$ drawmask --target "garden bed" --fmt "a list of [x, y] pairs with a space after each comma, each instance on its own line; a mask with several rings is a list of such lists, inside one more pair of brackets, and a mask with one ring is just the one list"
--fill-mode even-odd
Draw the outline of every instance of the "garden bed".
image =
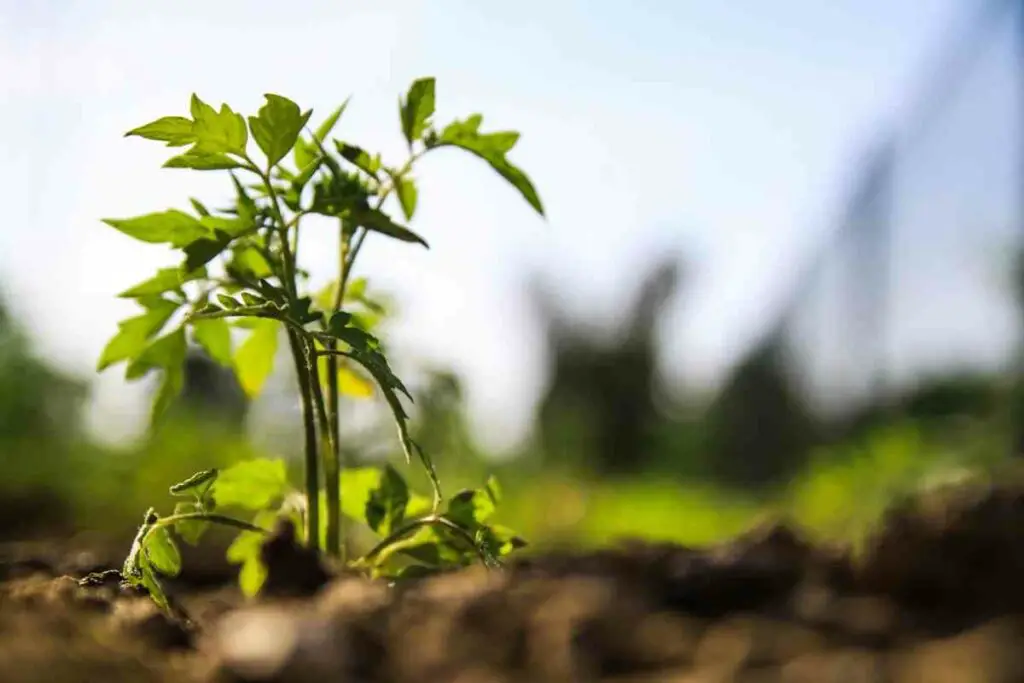
[[330, 576], [281, 536], [274, 538], [265, 596], [248, 604], [233, 585], [170, 584], [177, 616], [166, 616], [144, 594], [120, 586], [116, 576], [81, 578], [107, 564], [96, 556], [45, 546], [7, 546], [0, 558], [0, 678], [10, 683], [193, 681], [431, 681], [897, 681], [1024, 681], [1024, 586], [1024, 485], [1008, 480], [998, 484], [964, 484], [894, 507], [855, 559], [847, 548], [812, 544], [784, 524], [765, 524], [727, 543], [698, 550], [670, 544], [634, 542], [598, 551], [547, 553], [510, 560], [505, 570], [470, 569], [394, 585], [351, 576]]

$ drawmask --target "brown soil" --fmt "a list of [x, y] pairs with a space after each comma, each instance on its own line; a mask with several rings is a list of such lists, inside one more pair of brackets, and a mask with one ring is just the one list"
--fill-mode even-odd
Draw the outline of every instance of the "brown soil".
[[0, 679], [8, 683], [133, 682], [315, 682], [658, 681], [973, 683], [1024, 681], [1024, 485], [1004, 482], [997, 486], [977, 484], [923, 498], [893, 508], [856, 563], [845, 549], [812, 545], [784, 525], [766, 525], [719, 547], [697, 550], [667, 544], [633, 543], [597, 552], [549, 554], [518, 560], [502, 572], [473, 569], [394, 586], [352, 577], [332, 577], [279, 536], [266, 548], [271, 564], [270, 595], [247, 605], [233, 587], [179, 585], [172, 590], [187, 619], [166, 617], [143, 595], [120, 587], [116, 579], [85, 586], [78, 579], [105, 563], [73, 552], [59, 561], [32, 547], [9, 547], [0, 560]]

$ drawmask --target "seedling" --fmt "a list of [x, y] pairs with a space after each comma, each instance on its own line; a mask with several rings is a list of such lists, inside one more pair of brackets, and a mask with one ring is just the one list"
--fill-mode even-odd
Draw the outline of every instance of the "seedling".
[[[163, 269], [118, 295], [138, 302], [143, 312], [123, 320], [100, 356], [98, 371], [125, 361], [129, 381], [158, 372], [161, 380], [152, 405], [152, 424], [158, 424], [181, 390], [188, 335], [217, 361], [232, 367], [249, 396], [258, 395], [272, 369], [281, 331], [285, 332], [301, 399], [304, 433], [304, 485], [301, 493], [289, 487], [283, 461], [250, 460], [223, 471], [207, 470], [171, 487], [171, 494], [188, 498], [167, 518], [148, 510], [122, 571], [124, 581], [145, 587], [159, 604], [168, 605], [158, 576], [175, 576], [182, 566], [175, 537], [194, 544], [211, 522], [243, 530], [228, 550], [228, 560], [242, 565], [240, 581], [247, 594], [258, 591], [263, 576], [258, 553], [261, 537], [282, 514], [295, 520], [306, 545], [340, 559], [343, 516], [364, 522], [383, 538], [367, 555], [350, 563], [377, 575], [422, 573], [479, 559], [491, 565], [524, 543], [507, 529], [486, 523], [500, 497], [496, 480], [477, 490], [462, 491], [445, 501], [431, 458], [412, 439], [401, 397], [412, 398], [393, 371], [375, 331], [384, 311], [367, 290], [366, 279], [352, 279], [356, 259], [370, 233], [426, 247], [428, 242], [386, 211], [390, 199], [410, 222], [416, 211], [418, 195], [413, 171], [417, 161], [440, 148], [461, 148], [486, 162], [542, 216], [542, 203], [528, 176], [506, 158], [520, 136], [515, 131], [481, 132], [482, 117], [478, 113], [435, 129], [435, 79], [417, 79], [399, 103], [401, 128], [409, 150], [407, 159], [395, 167], [347, 140], [328, 139], [348, 105], [347, 100], [310, 131], [311, 114], [286, 97], [270, 93], [256, 115], [245, 118], [224, 103], [218, 110], [192, 94], [189, 116], [165, 116], [125, 134], [189, 149], [169, 159], [163, 167], [227, 173], [233, 186], [234, 202], [216, 211], [191, 198], [191, 211], [172, 209], [124, 219], [103, 219], [108, 226], [143, 242], [168, 245], [184, 254], [180, 266]], [[415, 456], [425, 469], [432, 489], [430, 498], [413, 494], [395, 468], [341, 468], [339, 403], [342, 392], [365, 396], [376, 386], [389, 407], [407, 463]], [[333, 221], [339, 238], [337, 279], [320, 292], [307, 291], [309, 274], [296, 262], [300, 238], [312, 217]], [[226, 507], [252, 512], [251, 521], [218, 512]], [[248, 331], [247, 340], [233, 349], [232, 330]]]

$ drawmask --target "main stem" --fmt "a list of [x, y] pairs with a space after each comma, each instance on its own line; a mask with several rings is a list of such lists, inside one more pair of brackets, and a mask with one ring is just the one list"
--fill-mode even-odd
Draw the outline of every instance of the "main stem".
[[[319, 472], [317, 434], [313, 402], [312, 382], [318, 380], [315, 365], [310, 373], [305, 343], [298, 331], [288, 329], [288, 338], [299, 385], [303, 412], [305, 471], [305, 492], [307, 503], [306, 526], [307, 547], [315, 550], [319, 548]], [[250, 169], [259, 174], [267, 191], [281, 244], [283, 268], [280, 278], [291, 303], [297, 302], [296, 256], [289, 243], [289, 228], [294, 227], [297, 235], [300, 215], [296, 215], [291, 223], [285, 221], [279, 198], [272, 183], [270, 165], [265, 171], [261, 170], [246, 156]]]
[[305, 493], [307, 502], [306, 529], [307, 546], [315, 550], [319, 548], [319, 475], [318, 448], [310, 373], [307, 366], [303, 342], [294, 330], [288, 329], [288, 337], [301, 394], [304, 432], [305, 478]]

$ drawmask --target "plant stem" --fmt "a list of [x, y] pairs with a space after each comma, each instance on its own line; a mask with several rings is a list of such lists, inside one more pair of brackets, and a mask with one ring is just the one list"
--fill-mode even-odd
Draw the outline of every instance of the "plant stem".
[[365, 562], [371, 561], [378, 555], [392, 545], [413, 532], [423, 527], [433, 525], [444, 526], [458, 535], [473, 548], [484, 565], [489, 567], [494, 562], [501, 565], [496, 559], [492, 559], [475, 541], [471, 535], [463, 528], [441, 515], [429, 515], [413, 521], [393, 532], [377, 544], [361, 560]]
[[322, 391], [318, 360], [312, 341], [306, 343], [304, 351], [309, 375], [312, 399], [320, 429], [321, 441], [326, 441], [323, 453], [323, 465], [325, 485], [326, 508], [326, 551], [331, 556], [340, 557], [340, 469], [337, 455], [337, 445], [332, 437]]
[[269, 533], [268, 530], [248, 522], [227, 516], [214, 513], [208, 513], [197, 512], [193, 513], [182, 513], [158, 518], [155, 523], [149, 526], [146, 535], [153, 529], [158, 527], [172, 525], [184, 521], [204, 521], [237, 528], [243, 530], [261, 533]]
[[306, 362], [306, 354], [304, 348], [304, 342], [296, 331], [288, 329], [288, 337], [301, 394], [304, 432], [305, 478], [305, 492], [307, 504], [306, 527], [307, 546], [315, 550], [319, 548], [319, 475], [318, 448], [310, 378]]

